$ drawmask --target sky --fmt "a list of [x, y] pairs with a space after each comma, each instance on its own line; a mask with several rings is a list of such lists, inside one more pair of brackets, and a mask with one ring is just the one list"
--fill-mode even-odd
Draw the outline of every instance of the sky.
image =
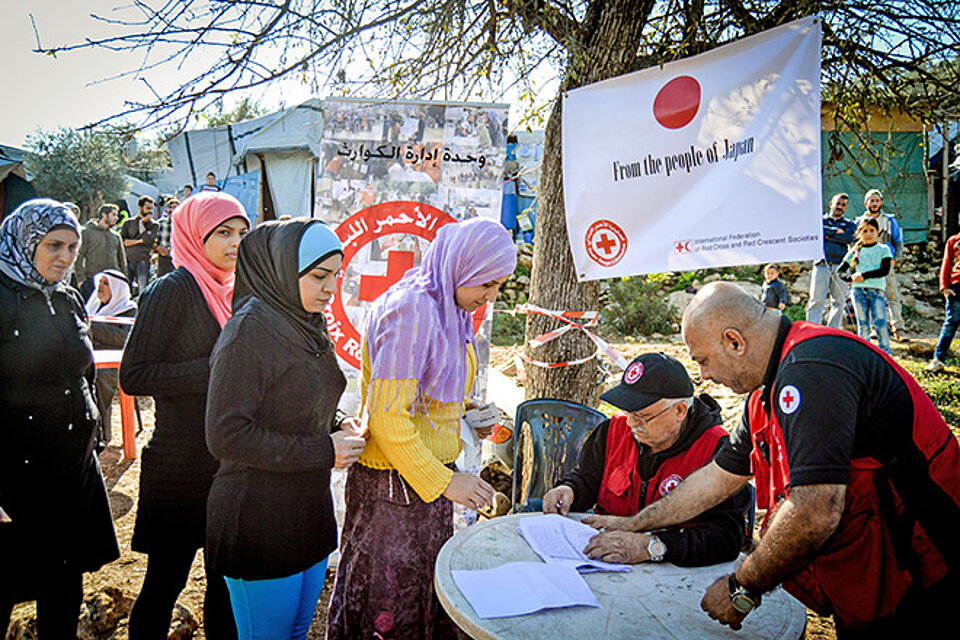
[[[102, 82], [106, 78], [137, 68], [141, 58], [132, 54], [91, 49], [61, 54], [55, 58], [31, 52], [36, 46], [36, 37], [31, 19], [32, 14], [43, 45], [47, 47], [75, 43], [86, 37], [99, 37], [119, 34], [118, 27], [95, 20], [91, 15], [117, 16], [114, 6], [123, 4], [125, 0], [0, 0], [0, 24], [4, 33], [0, 40], [0, 58], [4, 64], [4, 87], [0, 119], [0, 144], [23, 147], [27, 136], [38, 129], [51, 130], [62, 126], [79, 127], [122, 111], [126, 99], [148, 101], [152, 95], [145, 83], [129, 77]], [[160, 93], [165, 86], [173, 86], [179, 72], [172, 68], [150, 72], [149, 81]], [[275, 108], [280, 104], [269, 93], [257, 98], [268, 108]], [[290, 104], [307, 99], [311, 95], [291, 96], [286, 90], [283, 98]]]
[[[37, 46], [37, 32], [44, 47], [61, 46], [81, 42], [86, 38], [100, 38], [120, 35], [122, 27], [95, 19], [92, 14], [115, 19], [135, 15], [129, 0], [0, 0], [0, 56], [5, 70], [0, 113], [0, 144], [24, 147], [28, 135], [61, 127], [80, 127], [123, 111], [125, 100], [150, 101], [153, 95], [146, 83], [133, 77], [109, 79], [122, 73], [135, 70], [142, 61], [138, 54], [93, 48], [58, 54], [56, 58], [32, 52]], [[323, 98], [327, 95], [312, 95], [306, 83], [286, 82], [282, 91], [276, 86], [269, 86], [251, 97], [269, 111], [297, 104], [312, 97]], [[175, 88], [178, 79], [188, 73], [193, 76], [200, 68], [178, 69], [171, 65], [148, 72], [149, 82], [161, 96]], [[519, 122], [518, 102], [512, 92], [502, 100], [511, 104], [510, 123]], [[555, 84], [547, 83], [546, 96], [554, 95]], [[232, 108], [238, 98], [227, 97], [226, 109]]]

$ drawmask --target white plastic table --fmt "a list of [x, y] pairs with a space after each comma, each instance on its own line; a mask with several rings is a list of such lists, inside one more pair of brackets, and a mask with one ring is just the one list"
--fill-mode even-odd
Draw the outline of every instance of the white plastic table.
[[540, 560], [517, 531], [518, 519], [537, 514], [517, 514], [480, 522], [459, 532], [443, 546], [436, 563], [435, 586], [441, 604], [457, 625], [474, 640], [529, 640], [542, 638], [578, 640], [611, 639], [649, 640], [726, 638], [744, 640], [797, 640], [805, 629], [805, 607], [780, 589], [765, 595], [761, 607], [747, 615], [741, 631], [734, 631], [712, 620], [700, 607], [700, 599], [710, 583], [733, 570], [735, 562], [698, 568], [682, 568], [669, 564], [646, 563], [635, 565], [630, 573], [593, 573], [582, 576], [601, 602], [601, 608], [585, 607], [545, 610], [529, 615], [485, 620], [478, 618], [452, 579], [451, 569], [477, 570], [494, 568], [508, 562]]

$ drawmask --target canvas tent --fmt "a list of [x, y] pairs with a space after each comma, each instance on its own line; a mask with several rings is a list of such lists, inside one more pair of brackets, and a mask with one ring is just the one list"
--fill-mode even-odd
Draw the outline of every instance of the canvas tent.
[[831, 161], [830, 135], [834, 135], [836, 122], [829, 116], [833, 106], [826, 102], [821, 109], [823, 174], [822, 183], [824, 207], [834, 193], [845, 192], [851, 197], [847, 217], [853, 218], [863, 213], [863, 196], [870, 188], [878, 188], [884, 193], [884, 210], [889, 213], [895, 213], [904, 232], [904, 242], [909, 243], [926, 241], [929, 227], [928, 194], [925, 153], [923, 142], [923, 124], [900, 113], [885, 114], [872, 109], [866, 130], [855, 132], [844, 130], [839, 131], [839, 144], [835, 149], [841, 156]]
[[30, 183], [30, 179], [23, 165], [23, 161], [26, 151], [12, 146], [0, 145], [0, 219], [15, 208], [21, 203], [37, 196], [36, 191]]
[[212, 170], [221, 185], [233, 176], [259, 175], [259, 212], [264, 219], [272, 219], [284, 214], [296, 216], [311, 215], [315, 189], [316, 158], [319, 154], [322, 131], [322, 118], [319, 100], [312, 99], [293, 107], [251, 120], [220, 127], [182, 132], [167, 143], [175, 178], [179, 186], [204, 184], [206, 174]]
[[128, 194], [115, 204], [121, 205], [121, 210], [125, 210], [132, 216], [136, 216], [138, 211], [137, 203], [141, 196], [150, 196], [155, 202], [158, 200], [160, 193], [158, 188], [131, 176], [125, 174], [124, 178], [128, 184]]

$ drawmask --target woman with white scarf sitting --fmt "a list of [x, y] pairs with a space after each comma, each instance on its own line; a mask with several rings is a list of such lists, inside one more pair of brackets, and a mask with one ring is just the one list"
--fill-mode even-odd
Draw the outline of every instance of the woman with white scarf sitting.
[[[135, 317], [137, 312], [137, 306], [130, 296], [131, 292], [127, 277], [118, 270], [108, 269], [95, 275], [93, 279], [95, 288], [85, 304], [86, 311], [91, 320], [91, 334], [95, 349], [122, 349], [132, 325], [97, 320], [96, 317]], [[101, 417], [101, 437], [103, 445], [109, 444], [112, 436], [111, 423], [111, 415], [112, 401], [118, 390], [118, 369], [98, 369], [95, 385], [98, 407]]]

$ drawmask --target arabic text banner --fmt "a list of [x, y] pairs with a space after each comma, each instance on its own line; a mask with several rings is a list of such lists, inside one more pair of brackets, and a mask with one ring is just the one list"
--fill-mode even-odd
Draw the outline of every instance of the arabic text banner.
[[579, 280], [767, 262], [822, 258], [820, 184], [820, 24], [816, 18], [807, 18], [758, 34], [701, 55], [589, 85], [565, 94], [563, 105], [563, 175], [568, 233]]
[[[354, 391], [360, 360], [360, 335], [368, 306], [410, 268], [417, 266], [441, 226], [477, 216], [499, 219], [505, 158], [507, 108], [503, 105], [472, 105], [424, 102], [373, 102], [358, 100], [328, 100], [323, 103], [324, 122], [314, 215], [333, 225], [344, 245], [344, 259], [339, 288], [327, 311], [327, 323], [338, 357]], [[484, 396], [493, 309], [486, 309], [475, 317], [476, 345], [481, 368], [474, 395]]]

